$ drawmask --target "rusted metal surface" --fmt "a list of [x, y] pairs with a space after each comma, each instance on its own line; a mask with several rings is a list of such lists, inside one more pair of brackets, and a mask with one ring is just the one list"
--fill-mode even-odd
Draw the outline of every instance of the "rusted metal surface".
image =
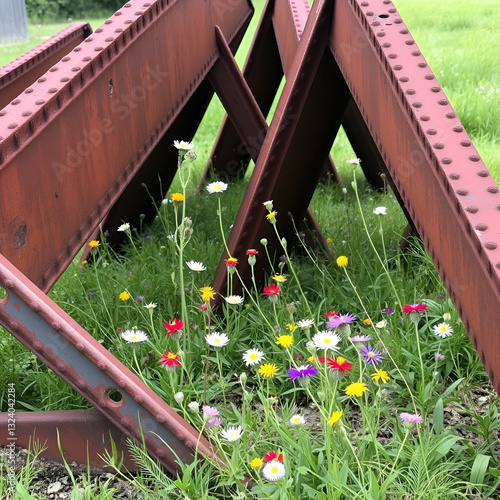
[[[0, 301], [0, 324], [96, 408], [122, 432], [137, 442], [142, 442], [142, 435], [149, 453], [163, 464], [167, 470], [175, 474], [179, 469], [178, 459], [186, 463], [192, 462], [195, 449], [208, 456], [215, 456], [209, 442], [204, 438], [96, 340], [34, 285], [8, 261], [0, 254], [0, 285], [7, 291], [7, 297]], [[68, 441], [68, 447], [74, 446]]]
[[499, 188], [492, 178], [393, 4], [388, 0], [336, 1], [329, 45], [403, 201], [463, 321], [469, 335], [497, 392], [500, 393], [500, 338], [497, 331], [500, 320], [500, 201]]
[[[295, 230], [288, 214], [292, 214], [295, 221], [301, 221], [305, 215], [334, 138], [337, 132], [350, 97], [347, 87], [330, 53], [326, 48], [331, 17], [332, 2], [325, 2], [311, 12], [303, 36], [308, 42], [300, 44], [292, 65], [281, 97], [258, 158], [257, 162], [228, 240], [229, 253], [240, 260], [239, 270], [244, 280], [250, 283], [250, 269], [246, 262], [245, 255], [246, 250], [257, 246], [261, 238], [268, 238], [270, 255], [282, 253], [272, 226], [266, 219], [266, 210], [262, 203], [272, 199], [278, 212], [277, 225], [281, 237], [285, 237], [290, 245], [295, 241]], [[216, 271], [213, 283], [214, 289], [225, 290], [227, 273], [222, 259]]]
[[[243, 69], [243, 75], [264, 117], [268, 115], [279, 88], [283, 76], [288, 74], [309, 13], [309, 7], [306, 0], [269, 0], [266, 4]], [[225, 116], [213, 149], [198, 187], [199, 191], [208, 177], [215, 175], [220, 178], [242, 177], [250, 161], [261, 148], [268, 126], [257, 131], [252, 135], [243, 139], [235, 130], [231, 121]], [[340, 183], [340, 178], [330, 158], [325, 164], [325, 174], [332, 178], [335, 182]]]
[[[240, 39], [253, 11], [247, 1], [233, 1], [230, 5], [198, 0], [157, 1], [148, 4], [135, 0], [128, 3], [19, 97], [0, 112], [0, 184], [10, 187], [9, 198], [0, 199], [0, 251], [45, 292], [49, 289], [130, 183], [137, 187], [134, 179], [148, 158], [156, 163], [156, 171], [167, 169], [172, 177], [176, 168], [175, 158], [166, 169], [168, 157], [159, 159], [155, 149], [202, 83], [218, 56], [213, 27], [218, 24], [228, 41]], [[149, 199], [146, 208], [152, 211]], [[36, 207], [44, 205], [43, 213]]]
[[[106, 463], [101, 457], [105, 456], [106, 451], [112, 456], [112, 440], [117, 452], [118, 463], [123, 458], [122, 467], [130, 472], [138, 470], [137, 465], [132, 461], [127, 445], [127, 436], [122, 432], [97, 410], [66, 410], [64, 411], [25, 412], [16, 412], [15, 416], [16, 434], [14, 445], [33, 450], [33, 444], [37, 442], [47, 448], [43, 453], [44, 458], [61, 461], [61, 453], [58, 443], [58, 433], [65, 460], [69, 463], [74, 462], [83, 465], [89, 464], [101, 468], [105, 468]], [[0, 413], [0, 428], [7, 428], [9, 418], [7, 413]], [[14, 442], [8, 440], [8, 433], [1, 433], [0, 438], [0, 446], [6, 446]]]
[[10, 63], [0, 68], [0, 109], [3, 108], [13, 100], [38, 78], [47, 71], [76, 46], [92, 33], [92, 29], [88, 23], [74, 23]]

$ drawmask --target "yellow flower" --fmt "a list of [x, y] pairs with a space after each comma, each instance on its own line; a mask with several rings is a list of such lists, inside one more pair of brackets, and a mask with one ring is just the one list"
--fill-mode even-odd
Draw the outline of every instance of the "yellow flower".
[[372, 379], [376, 382], [379, 382], [381, 379], [383, 383], [389, 382], [390, 378], [388, 374], [387, 371], [376, 369], [375, 370], [376, 373], [371, 374]]
[[345, 394], [348, 396], [353, 397], [351, 396], [360, 397], [364, 394], [364, 392], [369, 390], [365, 383], [357, 382], [354, 383], [351, 383], [345, 390]]
[[263, 464], [263, 460], [259, 458], [255, 458], [250, 462], [250, 466], [254, 468], [258, 468], [262, 466]]
[[89, 242], [89, 246], [93, 249], [98, 248], [100, 244], [98, 240], [93, 240]]
[[288, 329], [289, 331], [293, 331], [298, 328], [297, 327], [297, 326], [293, 324], [290, 323], [285, 325]]
[[206, 286], [199, 289], [202, 296], [202, 299], [206, 302], [208, 302], [215, 297], [215, 293], [214, 289], [210, 286]]
[[270, 211], [266, 216], [266, 217], [270, 222], [274, 222], [276, 218], [277, 212], [278, 211]]
[[343, 413], [343, 411], [336, 410], [338, 411], [334, 411], [328, 422], [329, 425], [332, 426], [342, 417]]
[[282, 283], [286, 281], [288, 279], [285, 276], [281, 275], [274, 275], [272, 279], [278, 282]]
[[285, 348], [286, 348], [293, 344], [293, 336], [291, 335], [281, 335], [281, 336], [277, 338], [276, 344], [280, 345]]
[[368, 318], [364, 320], [363, 323], [363, 324], [368, 326], [369, 325], [371, 324], [371, 320]]
[[332, 238], [328, 238], [327, 237], [326, 242], [330, 244], [331, 243], [333, 243], [333, 239]]
[[83, 265], [85, 265], [89, 263], [87, 262], [89, 261], [85, 260], [80, 263]]
[[172, 193], [171, 197], [174, 202], [182, 202], [184, 199], [184, 195], [181, 193], [179, 193], [175, 192], [177, 193]]
[[309, 362], [313, 362], [315, 360], [314, 356], [309, 356], [311, 357], [307, 358], [308, 363]]
[[127, 291], [122, 291], [124, 292], [120, 293], [119, 298], [120, 300], [125, 301], [129, 300], [131, 296]]
[[336, 261], [338, 266], [340, 267], [344, 267], [347, 266], [348, 262], [348, 258], [345, 256], [339, 256]]
[[269, 378], [273, 378], [276, 374], [278, 372], [278, 368], [275, 364], [271, 363], [268, 363], [261, 365], [259, 369], [259, 373], [264, 377]]

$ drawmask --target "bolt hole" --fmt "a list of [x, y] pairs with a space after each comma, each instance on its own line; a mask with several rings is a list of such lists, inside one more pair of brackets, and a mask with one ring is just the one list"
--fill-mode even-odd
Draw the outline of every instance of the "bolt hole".
[[0, 286], [0, 301], [4, 301], [7, 297], [8, 296], [7, 292], [4, 288]]
[[379, 14], [378, 17], [384, 19], [386, 19], [390, 17], [389, 14]]
[[114, 389], [110, 389], [107, 394], [108, 398], [113, 402], [118, 403], [122, 401], [123, 397], [120, 391]]

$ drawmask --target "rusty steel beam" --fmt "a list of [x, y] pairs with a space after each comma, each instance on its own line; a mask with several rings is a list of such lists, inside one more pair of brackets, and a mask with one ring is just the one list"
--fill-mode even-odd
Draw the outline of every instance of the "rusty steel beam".
[[[250, 284], [250, 268], [245, 257], [246, 250], [257, 246], [261, 238], [268, 238], [270, 255], [281, 255], [282, 251], [271, 224], [266, 219], [266, 210], [261, 203], [272, 199], [278, 212], [277, 225], [280, 237], [285, 237], [290, 247], [296, 238], [290, 215], [298, 222], [302, 221], [321, 174], [322, 166], [326, 160], [350, 98], [349, 91], [327, 47], [328, 29], [331, 23], [332, 1], [326, 1], [310, 13], [303, 36], [307, 43], [300, 43], [270, 127], [270, 131], [265, 138], [254, 170], [227, 243], [229, 253], [240, 260], [239, 271], [244, 281]], [[212, 283], [216, 290], [225, 290], [227, 274], [222, 258]]]
[[[0, 198], [0, 251], [38, 286], [45, 291], [49, 289], [137, 175], [148, 158], [154, 157], [156, 171], [165, 170], [173, 177], [176, 167], [175, 151], [162, 159], [155, 150], [202, 84], [218, 56], [213, 27], [218, 24], [229, 42], [240, 40], [253, 11], [247, 0], [235, 0], [229, 3], [197, 0], [158, 1], [149, 3], [133, 0], [127, 4], [13, 102], [0, 111], [0, 185], [9, 187], [9, 197]], [[134, 210], [140, 214], [143, 207], [136, 203]], [[144, 210], [152, 211], [149, 198]]]
[[[189, 464], [193, 459], [195, 451], [216, 458], [215, 451], [207, 440], [203, 437], [136, 376], [31, 282], [4, 257], [0, 254], [0, 285], [6, 290], [7, 296], [0, 301], [0, 325], [5, 328], [74, 389], [88, 401], [122, 432], [138, 443], [144, 442], [149, 454], [161, 462], [168, 471], [174, 474], [180, 470], [179, 460]], [[82, 441], [66, 443], [70, 449]]]
[[329, 45], [401, 197], [437, 269], [496, 390], [500, 394], [500, 338], [497, 327], [500, 321], [500, 198], [499, 189], [480, 157], [395, 7], [389, 0], [345, 0], [336, 2]]
[[[31, 449], [37, 443], [46, 447], [42, 455], [46, 459], [61, 461], [61, 453], [58, 442], [58, 434], [61, 449], [67, 462], [75, 462], [81, 465], [90, 465], [105, 469], [106, 463], [102, 458], [106, 452], [112, 454], [113, 443], [116, 449], [118, 461], [123, 460], [122, 465], [127, 471], [135, 471], [139, 469], [131, 458], [127, 444], [128, 437], [97, 410], [65, 410], [63, 411], [23, 412], [15, 412], [15, 437], [9, 439], [9, 432], [0, 434], [0, 446], [7, 446], [13, 443], [26, 449]], [[8, 429], [9, 417], [7, 413], [0, 413], [0, 428]]]
[[18, 96], [38, 78], [47, 71], [69, 52], [92, 33], [92, 29], [88, 23], [74, 23], [5, 66], [0, 68], [0, 110], [8, 104]]

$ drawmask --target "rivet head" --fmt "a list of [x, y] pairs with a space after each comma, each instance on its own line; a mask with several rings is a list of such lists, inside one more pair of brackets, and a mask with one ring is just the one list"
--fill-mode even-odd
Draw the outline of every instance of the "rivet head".
[[434, 145], [433, 143], [433, 148], [437, 149], [441, 150], [439, 149], [444, 149], [444, 144], [442, 143], [435, 143]]
[[13, 105], [17, 105], [21, 102], [20, 99], [15, 99], [10, 103]]
[[75, 66], [71, 68], [71, 71], [76, 72], [80, 71], [82, 69], [78, 66]]
[[95, 30], [95, 33], [99, 33], [103, 32], [103, 29], [101, 28], [99, 28]]
[[380, 26], [380, 22], [378, 21], [374, 21], [373, 23], [372, 21], [372, 26], [376, 27], [379, 26]]
[[391, 8], [387, 10], [389, 11], [387, 12], [391, 13], [395, 13], [398, 11], [394, 8]]
[[77, 52], [81, 51], [81, 47], [76, 47], [72, 50], [75, 52]]
[[400, 18], [396, 18], [395, 20], [394, 18], [394, 23], [396, 24], [400, 24], [402, 23], [402, 19]]
[[68, 77], [63, 77], [60, 79], [61, 80], [59, 81], [64, 83], [69, 81], [71, 79]]
[[115, 39], [112, 37], [107, 37], [105, 40], [105, 42], [111, 42]]
[[446, 165], [447, 165], [451, 164], [453, 160], [451, 159], [453, 158], [445, 157], [443, 158], [442, 158], [441, 162]]
[[429, 121], [430, 119], [431, 118], [427, 115], [422, 115], [420, 118], [420, 120], [426, 122], [424, 121]]
[[479, 162], [480, 160], [480, 156], [476, 154], [474, 154], [469, 156], [469, 160], [475, 162]]
[[412, 107], [416, 108], [420, 108], [422, 107], [422, 103], [419, 101], [415, 101], [417, 102], [412, 103]]
[[5, 116], [7, 113], [5, 110], [0, 110], [0, 116]]
[[123, 29], [122, 28], [118, 28], [114, 30], [115, 33], [119, 33], [123, 32]]
[[404, 83], [408, 82], [409, 80], [409, 78], [405, 76], [401, 77], [400, 76], [399, 81], [400, 81]]
[[475, 229], [479, 230], [480, 231], [486, 231], [488, 229], [488, 225], [484, 223], [478, 223], [477, 225], [476, 223]]
[[456, 180], [460, 179], [460, 174], [455, 172], [451, 173], [450, 173], [449, 177], [451, 178], [449, 179]]
[[498, 193], [499, 191], [499, 190], [498, 186], [489, 186], [487, 189], [488, 192], [494, 194]]
[[401, 29], [399, 32], [399, 33], [404, 35], [409, 33], [408, 29], [404, 28], [405, 29]]
[[160, 423], [164, 423], [165, 421], [165, 417], [162, 415], [159, 414], [155, 416], [155, 420]]
[[26, 117], [31, 115], [32, 113], [31, 111], [27, 110], [22, 112], [22, 116]]
[[431, 135], [435, 135], [437, 134], [437, 130], [432, 128], [433, 129], [428, 129], [426, 132], [426, 134]]
[[378, 32], [376, 36], [379, 37], [383, 37], [387, 34], [385, 32], [381, 31], [382, 32]]
[[470, 147], [472, 144], [473, 143], [469, 140], [462, 140], [460, 143], [461, 146], [466, 147]]
[[464, 130], [462, 126], [454, 126], [453, 129], [454, 132], [459, 133], [463, 132], [463, 130]]
[[18, 124], [14, 122], [15, 123], [11, 123], [7, 125], [9, 126], [6, 128], [10, 129], [14, 129], [18, 127]]
[[450, 112], [445, 114], [446, 118], [451, 119], [452, 119], [456, 118], [456, 114], [454, 112]]
[[389, 48], [391, 47], [391, 43], [389, 42], [384, 42], [382, 45], [383, 48]]
[[144, 400], [143, 397], [139, 396], [135, 396], [134, 399], [135, 402], [139, 404], [142, 404]]
[[369, 5], [369, 3], [367, 2], [363, 2], [362, 1], [361, 6], [365, 7]]
[[444, 99], [442, 99], [438, 101], [438, 104], [444, 106], [449, 104], [448, 100]]
[[413, 40], [407, 40], [405, 43], [410, 46], [415, 44], [415, 41]]
[[103, 47], [99, 46], [98, 46], [94, 48], [94, 51], [102, 51], [103, 49]]
[[458, 195], [462, 196], [466, 196], [468, 194], [468, 190], [466, 189], [458, 189], [457, 192]]
[[427, 80], [431, 80], [435, 79], [435, 76], [432, 74], [428, 74], [423, 77]]
[[475, 206], [469, 206], [465, 208], [467, 212], [475, 214], [476, 213], [479, 211], [479, 208]]
[[417, 57], [421, 55], [421, 52], [417, 50], [412, 52], [412, 56], [413, 56]]
[[388, 55], [388, 58], [391, 59], [395, 59], [399, 56], [396, 55], [398, 54], [392, 53]]
[[49, 72], [54, 72], [58, 70], [58, 68], [59, 67], [55, 66], [51, 68], [50, 67]]
[[77, 343], [76, 346], [77, 350], [81, 352], [83, 352], [85, 349], [85, 345], [82, 343]]
[[47, 92], [50, 93], [56, 93], [58, 89], [54, 87], [50, 88], [49, 88]]
[[436, 93], [440, 92], [441, 88], [442, 87], [437, 86], [433, 86], [432, 88], [431, 86], [431, 91], [435, 93]]
[[416, 93], [417, 92], [413, 89], [408, 89], [406, 92], [406, 94], [411, 95], [415, 95]]
[[44, 77], [42, 77], [37, 80], [39, 83], [42, 83], [46, 81], [46, 78]]
[[66, 62], [70, 60], [70, 57], [68, 56], [64, 56], [66, 57], [63, 57], [61, 61]]
[[87, 62], [91, 60], [92, 58], [89, 56], [85, 56], [82, 60], [82, 61]]
[[57, 362], [56, 365], [57, 369], [62, 373], [64, 373], [66, 370], [66, 365], [62, 362]]
[[490, 175], [488, 170], [481, 170], [477, 172], [477, 175], [481, 177], [488, 177]]
[[113, 21], [109, 19], [105, 21], [105, 22], [103, 23], [107, 25], [112, 24]]
[[97, 365], [99, 370], [101, 371], [105, 371], [106, 369], [106, 364], [102, 362], [99, 362]]
[[368, 11], [367, 10], [366, 15], [370, 17], [374, 15], [374, 12], [372, 11]]
[[496, 249], [498, 245], [494, 242], [487, 242], [484, 244], [485, 248], [486, 248], [490, 250], [494, 250]]
[[425, 62], [420, 62], [419, 64], [418, 62], [418, 67], [423, 68], [427, 67], [427, 63]]

